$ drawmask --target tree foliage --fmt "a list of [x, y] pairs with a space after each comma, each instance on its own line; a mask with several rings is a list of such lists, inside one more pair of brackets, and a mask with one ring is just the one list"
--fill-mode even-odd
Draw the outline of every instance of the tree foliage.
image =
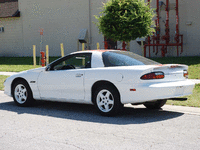
[[139, 37], [143, 37], [149, 35], [151, 35], [154, 30], [155, 29], [151, 28], [152, 23], [152, 19], [154, 15], [152, 8], [151, 10], [148, 4], [143, 1], [145, 0], [109, 0], [106, 4], [105, 2], [103, 8], [102, 6], [102, 11], [100, 12], [101, 16], [95, 16], [98, 21], [96, 24], [98, 26], [100, 33], [101, 33], [107, 38], [109, 38], [115, 41], [124, 41], [128, 42], [132, 40], [134, 40]]

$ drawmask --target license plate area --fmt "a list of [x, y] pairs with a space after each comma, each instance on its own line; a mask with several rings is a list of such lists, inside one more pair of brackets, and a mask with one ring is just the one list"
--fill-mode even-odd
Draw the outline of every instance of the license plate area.
[[182, 86], [178, 86], [176, 87], [176, 91], [175, 95], [180, 96], [178, 95], [183, 95], [184, 89], [184, 87]]

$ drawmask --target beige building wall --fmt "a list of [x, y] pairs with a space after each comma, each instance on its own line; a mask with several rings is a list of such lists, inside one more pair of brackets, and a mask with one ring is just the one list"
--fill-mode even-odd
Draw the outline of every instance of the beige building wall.
[[4, 32], [0, 32], [0, 56], [22, 56], [24, 53], [24, 49], [23, 32], [23, 23], [21, 19], [22, 18], [0, 18], [0, 27], [4, 27]]
[[[47, 0], [21, 0], [20, 9], [22, 13], [23, 24], [23, 28], [24, 46], [27, 51], [26, 55], [31, 55], [32, 51], [32, 45], [36, 45], [37, 49], [37, 54], [39, 54], [40, 49], [45, 50], [45, 45], [49, 45], [50, 53], [51, 56], [60, 56], [60, 43], [64, 43], [65, 54], [72, 52], [77, 50], [77, 40], [79, 32], [82, 28], [89, 28], [89, 15], [88, 2], [83, 2], [71, 0], [58, 0], [60, 1], [51, 0], [45, 1]], [[42, 37], [42, 44], [40, 44], [41, 40], [41, 37], [39, 32], [41, 28], [44, 29], [44, 34]]]
[[[4, 26], [4, 32], [0, 33], [0, 56], [32, 56], [32, 45], [36, 45], [37, 51], [37, 55], [39, 56], [40, 49], [45, 50], [45, 45], [49, 45], [50, 52], [50, 56], [60, 56], [60, 43], [64, 43], [65, 54], [72, 52], [77, 51], [77, 41], [80, 30], [84, 28], [88, 29], [89, 41], [89, 49], [96, 49], [96, 43], [100, 42], [100, 49], [104, 48], [103, 36], [99, 34], [98, 29], [93, 22], [96, 22], [94, 15], [98, 15], [101, 10], [102, 2], [106, 2], [106, 0], [84, 0], [80, 1], [74, 0], [19, 0], [19, 9], [22, 15], [18, 18], [0, 18], [0, 27]], [[189, 2], [186, 0], [179, 0], [180, 34], [183, 34], [184, 42], [184, 51], [180, 56], [200, 56], [199, 43], [200, 31], [199, 27], [200, 25], [199, 10], [200, 4], [197, 0], [192, 0]], [[170, 26], [171, 42], [175, 42], [174, 39], [176, 27], [174, 4], [176, 0], [170, 0], [171, 7], [170, 14]], [[140, 45], [138, 45], [136, 41], [131, 41], [130, 50], [141, 55], [142, 55], [142, 49]], [[164, 35], [165, 23], [166, 18], [164, 8], [160, 9], [161, 16], [160, 20], [161, 28], [161, 34]], [[176, 56], [176, 48], [170, 47], [166, 56]], [[41, 37], [39, 32], [42, 27], [44, 30], [44, 34], [42, 37], [42, 45], [41, 42]], [[161, 55], [160, 49], [157, 56], [151, 49], [151, 56], [155, 57]], [[156, 0], [152, 0], [151, 6], [155, 8]], [[118, 48], [122, 48], [120, 42], [118, 42]], [[79, 50], [81, 50], [81, 46], [79, 44]], [[191, 22], [191, 26], [187, 24]]]
[[[65, 54], [72, 52], [77, 51], [77, 43], [78, 37], [80, 30], [84, 28], [88, 29], [91, 41], [90, 43], [91, 47], [96, 44], [91, 43], [93, 39], [91, 38], [94, 37], [98, 42], [102, 35], [99, 35], [98, 32], [89, 29], [95, 29], [95, 25], [91, 21], [95, 11], [94, 5], [96, 5], [100, 5], [96, 7], [101, 7], [102, 3], [97, 0], [93, 6], [93, 1], [90, 5], [91, 9], [89, 12], [89, 0], [80, 1], [68, 0], [57, 0], [59, 1], [51, 0], [19, 0], [19, 9], [22, 15], [18, 18], [0, 18], [0, 26], [4, 26], [4, 32], [0, 34], [1, 41], [0, 48], [0, 56], [32, 56], [32, 46], [36, 44], [37, 52], [38, 56], [40, 51], [45, 49], [45, 45], [49, 45], [50, 53], [51, 56], [60, 56], [60, 43], [64, 43]], [[39, 32], [41, 28], [44, 29], [44, 34], [41, 38], [40, 32]], [[42, 44], [40, 43], [42, 38]], [[81, 51], [81, 45], [80, 48]]]

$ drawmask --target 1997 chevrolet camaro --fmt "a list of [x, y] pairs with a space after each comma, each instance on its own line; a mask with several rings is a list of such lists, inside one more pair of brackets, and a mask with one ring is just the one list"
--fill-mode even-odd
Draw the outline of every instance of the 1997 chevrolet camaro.
[[115, 50], [91, 50], [89, 51], [74, 52], [53, 62], [46, 67], [34, 69], [18, 73], [6, 79], [4, 83], [5, 89], [5, 94], [12, 96], [16, 104], [20, 106], [30, 106], [37, 100], [59, 101], [64, 102], [82, 103], [89, 104], [94, 104], [98, 111], [103, 115], [113, 115], [119, 112], [123, 105], [128, 103], [135, 104], [144, 104], [147, 108], [154, 109], [159, 109], [165, 104], [168, 99], [179, 100], [184, 100], [177, 97], [191, 95], [195, 84], [187, 79], [188, 74], [187, 70], [189, 66], [176, 64], [169, 64], [163, 65], [151, 60], [138, 55], [131, 52]]

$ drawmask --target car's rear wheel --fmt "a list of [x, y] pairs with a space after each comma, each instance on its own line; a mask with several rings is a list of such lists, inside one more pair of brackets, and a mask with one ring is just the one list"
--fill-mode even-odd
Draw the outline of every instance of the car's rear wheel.
[[105, 85], [100, 87], [99, 87], [95, 90], [93, 98], [93, 103], [94, 101], [95, 106], [100, 114], [106, 116], [110, 116], [115, 115], [120, 112], [120, 110], [123, 106], [120, 101], [120, 96], [117, 90], [113, 87], [109, 85]]
[[144, 103], [144, 106], [149, 109], [159, 109], [163, 106], [164, 106], [167, 101], [168, 100], [158, 100], [154, 102], [148, 102]]
[[18, 106], [29, 106], [33, 104], [34, 100], [32, 94], [32, 92], [29, 86], [26, 81], [22, 80], [19, 80], [15, 82], [12, 90], [12, 93], [14, 101]]

